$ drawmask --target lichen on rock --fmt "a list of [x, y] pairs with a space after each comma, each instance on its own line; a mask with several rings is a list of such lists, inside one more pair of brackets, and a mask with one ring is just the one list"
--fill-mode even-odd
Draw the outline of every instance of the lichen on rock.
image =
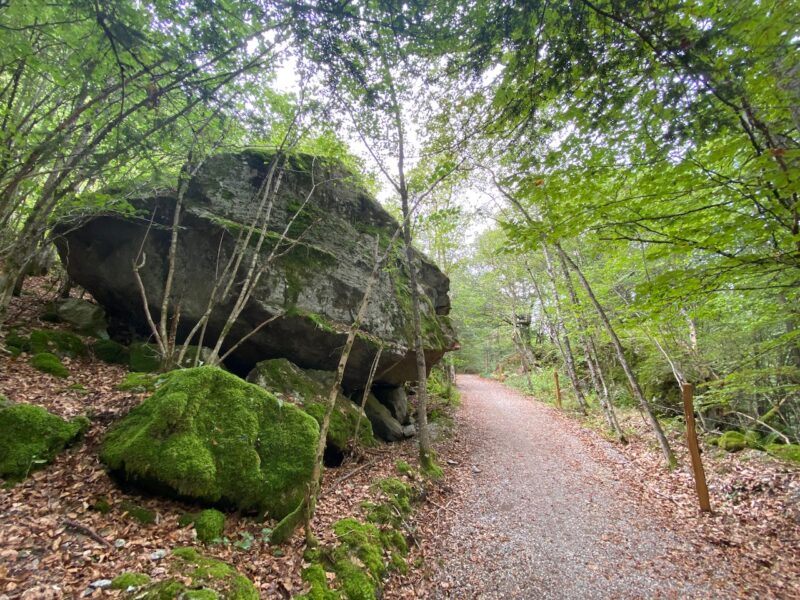
[[27, 477], [30, 472], [48, 464], [68, 445], [76, 440], [89, 427], [89, 421], [84, 417], [76, 417], [70, 421], [66, 421], [41, 407], [28, 404], [9, 404], [4, 407], [0, 406], [0, 476], [10, 482], [17, 482]]
[[313, 469], [319, 430], [315, 420], [293, 405], [283, 402], [267, 391], [214, 367], [199, 367], [166, 373], [156, 392], [111, 428], [101, 449], [101, 458], [111, 470], [143, 486], [208, 503], [229, 505], [245, 511], [256, 511], [280, 519], [294, 510], [300, 503]]

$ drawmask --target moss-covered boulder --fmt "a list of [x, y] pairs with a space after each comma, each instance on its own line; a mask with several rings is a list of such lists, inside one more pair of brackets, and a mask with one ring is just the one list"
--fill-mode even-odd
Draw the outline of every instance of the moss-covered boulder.
[[165, 491], [210, 504], [222, 503], [243, 510], [264, 512], [276, 518], [283, 518], [299, 505], [312, 473], [320, 430], [315, 420], [292, 404], [283, 402], [267, 391], [214, 367], [199, 367], [166, 373], [156, 392], [114, 426], [108, 433], [101, 451], [101, 459], [114, 471], [128, 479], [157, 491]]
[[180, 548], [173, 551], [173, 560], [170, 566], [171, 577], [136, 590], [131, 596], [139, 600], [171, 600], [175, 599], [190, 600], [259, 600], [259, 594], [253, 583], [228, 563], [204, 556], [192, 548]]
[[7, 404], [0, 408], [0, 477], [12, 482], [22, 480], [32, 471], [48, 464], [68, 445], [73, 442], [88, 428], [89, 422], [85, 417], [78, 417], [68, 422], [40, 407], [28, 404]]
[[130, 360], [128, 348], [122, 344], [110, 339], [105, 340], [101, 339], [90, 346], [90, 350], [95, 357], [104, 362], [112, 364], [128, 365]]
[[768, 453], [778, 458], [791, 462], [800, 463], [800, 445], [796, 444], [780, 444], [774, 443], [766, 445], [765, 449]]
[[[273, 393], [280, 398], [299, 406], [321, 424], [325, 413], [330, 388], [334, 380], [334, 373], [317, 371], [313, 372], [304, 371], [286, 359], [273, 359], [258, 363], [248, 376], [247, 380]], [[338, 393], [334, 410], [332, 414], [327, 435], [327, 443], [338, 450], [345, 452], [354, 436], [357, 423], [359, 428], [358, 435], [360, 444], [366, 446], [374, 445], [375, 441], [369, 419], [364, 415], [359, 419], [360, 408], [341, 393]]]
[[69, 369], [63, 364], [58, 356], [49, 352], [41, 352], [32, 356], [31, 363], [33, 367], [41, 372], [53, 375], [57, 377], [64, 378], [69, 376]]
[[761, 444], [759, 434], [753, 431], [744, 432], [736, 431], [725, 431], [716, 441], [718, 447], [728, 452], [737, 452], [746, 448], [761, 449]]

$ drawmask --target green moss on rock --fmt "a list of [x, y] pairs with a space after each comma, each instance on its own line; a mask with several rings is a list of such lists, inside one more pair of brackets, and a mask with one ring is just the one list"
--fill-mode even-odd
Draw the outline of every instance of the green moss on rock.
[[49, 374], [62, 378], [68, 377], [70, 373], [68, 368], [64, 366], [60, 359], [55, 355], [49, 352], [41, 352], [34, 355], [31, 359], [31, 366], [40, 371]]
[[173, 551], [174, 560], [171, 565], [170, 570], [173, 577], [153, 584], [135, 593], [136, 600], [168, 600], [183, 599], [208, 600], [212, 599], [237, 600], [259, 600], [259, 594], [252, 582], [227, 563], [204, 556], [192, 548], [180, 548]]
[[40, 407], [27, 404], [13, 404], [0, 409], [0, 477], [13, 482], [24, 479], [30, 472], [51, 462], [60, 451], [73, 442], [88, 428], [89, 422], [85, 417], [78, 417], [68, 422]]
[[120, 590], [127, 590], [130, 588], [138, 588], [148, 584], [151, 580], [148, 575], [141, 573], [126, 572], [119, 575], [112, 580], [111, 585], [111, 589]]
[[102, 448], [101, 459], [113, 470], [141, 484], [212, 504], [222, 502], [244, 510], [265, 512], [276, 518], [281, 518], [292, 512], [300, 503], [313, 468], [319, 431], [316, 421], [295, 407], [282, 402], [261, 388], [214, 367], [199, 367], [173, 372], [163, 376], [163, 383], [153, 395], [132, 411], [109, 431]]
[[146, 373], [132, 372], [126, 374], [125, 378], [118, 384], [114, 388], [120, 391], [130, 391], [140, 393], [150, 392], [154, 391], [160, 381], [159, 376], [154, 374]]
[[220, 511], [212, 509], [202, 511], [194, 517], [193, 521], [198, 540], [207, 544], [221, 539], [224, 531], [225, 519], [225, 515]]
[[64, 357], [64, 356], [72, 358], [87, 356], [88, 350], [82, 339], [74, 333], [57, 330], [33, 330], [30, 335], [30, 351], [35, 354], [49, 352]]
[[718, 447], [728, 452], [737, 452], [746, 448], [761, 449], [761, 443], [759, 435], [753, 431], [749, 431], [744, 433], [739, 431], [725, 431], [716, 441]]
[[[284, 358], [259, 362], [246, 379], [257, 385], [300, 407], [321, 425], [324, 417], [330, 386], [333, 382], [333, 373], [316, 371], [306, 372]], [[344, 451], [348, 449], [356, 428], [356, 424], [359, 423], [359, 443], [363, 446], [375, 446], [375, 440], [369, 419], [362, 415], [359, 422], [359, 407], [339, 392], [333, 413], [332, 413], [326, 440], [328, 444], [340, 451]]]
[[796, 444], [770, 444], [765, 447], [765, 449], [768, 453], [781, 459], [793, 462], [800, 463], [800, 445]]
[[113, 340], [99, 340], [92, 344], [90, 348], [93, 355], [100, 360], [107, 363], [112, 364], [128, 365], [130, 360], [128, 349], [123, 345]]
[[161, 356], [156, 345], [138, 342], [130, 345], [129, 350], [129, 369], [134, 372], [147, 373], [155, 372], [159, 370], [161, 365]]
[[19, 335], [14, 329], [6, 335], [5, 342], [6, 346], [13, 356], [18, 356], [24, 352], [30, 352], [31, 349], [30, 344], [30, 340], [28, 337]]

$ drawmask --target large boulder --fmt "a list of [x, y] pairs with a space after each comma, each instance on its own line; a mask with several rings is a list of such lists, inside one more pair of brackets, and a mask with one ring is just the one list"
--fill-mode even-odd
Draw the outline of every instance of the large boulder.
[[[327, 406], [328, 396], [335, 374], [326, 372], [314, 372], [310, 375], [286, 359], [272, 359], [258, 363], [248, 376], [247, 380], [273, 393], [280, 398], [297, 405], [310, 415], [321, 425]], [[328, 445], [341, 452], [346, 451], [353, 437], [357, 426], [359, 442], [362, 446], [373, 446], [375, 441], [369, 419], [361, 413], [360, 408], [338, 391], [335, 408], [331, 415], [326, 441]]]
[[[376, 240], [382, 252], [387, 249], [398, 224], [344, 168], [300, 155], [291, 155], [282, 172], [268, 179], [272, 155], [253, 150], [210, 158], [193, 178], [184, 199], [173, 294], [180, 307], [180, 334], [185, 334], [205, 311], [215, 282], [232, 255], [238, 236], [261, 230], [252, 226], [262, 195], [265, 179], [281, 185], [274, 196], [266, 237], [254, 264], [265, 269], [226, 341], [226, 346], [250, 334], [225, 362], [230, 369], [244, 376], [261, 360], [284, 357], [305, 369], [335, 370], [347, 330], [356, 314], [373, 265]], [[150, 310], [158, 320], [168, 263], [171, 225], [176, 198], [174, 191], [151, 195], [126, 195], [140, 213], [96, 214], [61, 222], [56, 228], [58, 250], [71, 277], [92, 293], [107, 311], [112, 334], [127, 326], [146, 336], [149, 331], [132, 265], [137, 256]], [[378, 384], [397, 385], [416, 378], [409, 280], [401, 246], [395, 240], [370, 302], [344, 376], [344, 387], [350, 391], [364, 387], [377, 347], [384, 347], [376, 378]], [[427, 365], [434, 365], [455, 343], [449, 319], [448, 279], [423, 254], [415, 253]], [[203, 343], [210, 346], [224, 325], [236, 298], [236, 290], [212, 314]], [[244, 280], [259, 234], [253, 234], [237, 280]], [[274, 247], [287, 225], [289, 242]], [[282, 315], [259, 330], [258, 326], [276, 315]]]
[[212, 504], [222, 503], [243, 510], [260, 511], [280, 520], [297, 508], [311, 479], [319, 436], [319, 427], [314, 419], [291, 404], [282, 402], [272, 394], [216, 367], [199, 367], [175, 371], [165, 375], [156, 392], [111, 428], [103, 444], [100, 457], [113, 471], [145, 487], [158, 491], [167, 490], [177, 495]]

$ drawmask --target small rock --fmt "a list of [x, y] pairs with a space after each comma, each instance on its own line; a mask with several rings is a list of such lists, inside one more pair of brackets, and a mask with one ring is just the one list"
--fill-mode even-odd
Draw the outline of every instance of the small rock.
[[103, 589], [108, 588], [112, 585], [112, 581], [108, 579], [99, 579], [89, 584], [91, 588], [98, 589]]
[[150, 559], [156, 561], [163, 559], [167, 554], [167, 550], [159, 549], [150, 554]]
[[482, 470], [473, 465], [472, 468], [472, 472], [475, 473], [480, 473], [481, 471]]
[[452, 465], [457, 465], [460, 464], [456, 461], [451, 459], [447, 459], [447, 464]]
[[126, 544], [126, 540], [119, 538], [121, 539], [116, 539], [114, 542], [114, 546], [119, 549], [124, 548]]

